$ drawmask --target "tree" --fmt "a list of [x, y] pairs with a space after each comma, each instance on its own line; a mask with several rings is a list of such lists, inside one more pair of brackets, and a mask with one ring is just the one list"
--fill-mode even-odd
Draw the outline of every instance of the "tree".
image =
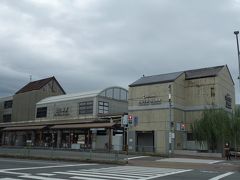
[[234, 143], [234, 147], [236, 151], [237, 149], [237, 145], [239, 145], [240, 143], [240, 138], [239, 140], [240, 134], [240, 108], [238, 105], [235, 110], [235, 112], [233, 118], [232, 127], [231, 125], [232, 138]]
[[231, 141], [232, 139], [232, 134], [231, 130], [233, 126], [232, 127], [231, 119], [228, 113], [222, 109], [215, 109], [211, 108], [213, 109], [208, 109], [204, 110], [202, 117], [200, 120], [196, 121], [192, 124], [192, 130], [194, 139], [201, 144], [202, 144], [206, 141], [209, 147], [212, 151], [216, 150], [219, 143], [223, 143], [226, 141]]

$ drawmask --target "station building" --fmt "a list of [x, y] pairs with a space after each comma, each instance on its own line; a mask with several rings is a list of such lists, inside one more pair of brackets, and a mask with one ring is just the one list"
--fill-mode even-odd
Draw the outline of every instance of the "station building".
[[126, 89], [119, 87], [110, 87], [102, 90], [82, 93], [70, 94], [66, 94], [63, 89], [54, 77], [52, 77], [28, 83], [14, 95], [0, 99], [0, 113], [1, 145], [23, 146], [30, 145], [40, 147], [53, 147], [79, 149], [83, 148], [94, 149], [109, 149], [122, 150], [126, 141], [124, 131], [121, 125], [121, 117], [127, 113], [128, 103], [127, 104], [128, 92]]
[[149, 76], [144, 76], [129, 85], [128, 113], [138, 121], [128, 128], [128, 140], [129, 150], [134, 152], [139, 151], [155, 152], [161, 154], [167, 154], [172, 153], [172, 150], [195, 149], [193, 150], [204, 148], [195, 143], [192, 136], [191, 129], [191, 124], [195, 121], [201, 118], [202, 113], [205, 109], [214, 108], [222, 108], [232, 114], [235, 104], [235, 97], [234, 82], [228, 69], [227, 64], [223, 66], [219, 66], [185, 71], [172, 73]]

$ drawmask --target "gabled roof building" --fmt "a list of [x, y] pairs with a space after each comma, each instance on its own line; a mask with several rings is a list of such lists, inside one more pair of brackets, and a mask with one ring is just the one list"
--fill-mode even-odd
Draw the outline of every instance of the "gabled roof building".
[[129, 128], [129, 151], [150, 151], [162, 154], [168, 154], [172, 152], [172, 150], [193, 149], [205, 149], [208, 147], [200, 147], [192, 140], [191, 124], [196, 120], [200, 119], [204, 109], [209, 108], [222, 108], [231, 113], [233, 111], [235, 104], [235, 96], [234, 83], [228, 68], [226, 64], [225, 66], [220, 66], [183, 71], [174, 73], [170, 73], [151, 76], [144, 76], [129, 85], [129, 102], [128, 106], [129, 114], [137, 119], [137, 123]]
[[17, 122], [34, 120], [35, 118], [35, 113], [36, 103], [41, 100], [47, 97], [52, 96], [61, 95], [65, 94], [65, 92], [54, 76], [49, 78], [43, 79], [31, 82], [30, 82], [19, 90], [13, 96], [13, 106], [12, 117], [12, 121]]

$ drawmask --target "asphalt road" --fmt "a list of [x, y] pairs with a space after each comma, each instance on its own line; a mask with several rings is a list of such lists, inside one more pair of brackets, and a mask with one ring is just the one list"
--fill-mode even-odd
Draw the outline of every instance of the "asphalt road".
[[[117, 165], [98, 164], [90, 163], [78, 163], [68, 162], [54, 161], [32, 160], [20, 159], [0, 158], [0, 180], [20, 180], [27, 179], [50, 180], [71, 180], [75, 179], [90, 180], [101, 180], [105, 179], [122, 180], [137, 180], [160, 179], [177, 180], [181, 179], [192, 180], [202, 180], [209, 179], [213, 180], [224, 179], [239, 180], [240, 173], [236, 171], [229, 171], [207, 170], [187, 168], [184, 166], [178, 165], [180, 166], [172, 168], [166, 167], [147, 167], [143, 164], [135, 165], [131, 165], [131, 161], [137, 162], [141, 163], [143, 161], [138, 161], [135, 159], [130, 160], [130, 165], [121, 166]], [[159, 161], [155, 161], [151, 164], [157, 163], [158, 164], [164, 165], [164, 163]], [[149, 163], [152, 161], [148, 159]]]

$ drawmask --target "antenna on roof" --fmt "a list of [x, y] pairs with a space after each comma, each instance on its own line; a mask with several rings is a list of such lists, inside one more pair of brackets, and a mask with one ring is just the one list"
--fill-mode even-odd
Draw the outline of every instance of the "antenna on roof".
[[30, 77], [30, 82], [32, 82], [32, 75], [30, 75], [30, 76], [29, 79]]

